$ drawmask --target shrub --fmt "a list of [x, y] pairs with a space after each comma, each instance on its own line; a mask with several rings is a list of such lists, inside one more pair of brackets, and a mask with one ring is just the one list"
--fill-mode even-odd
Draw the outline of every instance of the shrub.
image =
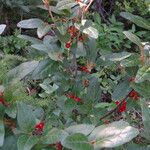
[[[3, 146], [2, 149], [27, 150], [33, 149], [37, 150], [52, 149], [60, 150], [64, 149], [81, 150], [89, 150], [106, 148], [119, 149], [130, 148], [134, 149], [138, 147], [147, 149], [150, 135], [149, 130], [149, 104], [148, 100], [150, 96], [149, 90], [150, 88], [149, 74], [150, 76], [149, 61], [149, 50], [146, 45], [142, 43], [140, 38], [133, 33], [132, 30], [127, 31], [123, 31], [123, 40], [128, 39], [135, 45], [135, 50], [128, 49], [127, 44], [123, 45], [121, 50], [113, 52], [114, 50], [104, 53], [103, 48], [99, 46], [101, 34], [98, 30], [97, 22], [89, 15], [88, 10], [93, 1], [84, 1], [62, 0], [51, 6], [48, 0], [43, 0], [44, 5], [38, 6], [47, 11], [50, 17], [49, 21], [44, 21], [39, 18], [33, 18], [20, 21], [17, 25], [19, 28], [36, 30], [38, 38], [27, 36], [29, 35], [19, 35], [19, 38], [31, 42], [31, 46], [36, 52], [35, 58], [29, 58], [25, 61], [9, 71], [4, 78], [1, 88], [0, 103], [1, 119], [0, 146]], [[149, 22], [142, 18], [122, 11], [121, 16], [146, 30], [149, 30]], [[11, 133], [6, 132], [11, 128]], [[103, 25], [97, 20], [101, 26], [106, 27]], [[134, 114], [138, 115], [135, 118]]]

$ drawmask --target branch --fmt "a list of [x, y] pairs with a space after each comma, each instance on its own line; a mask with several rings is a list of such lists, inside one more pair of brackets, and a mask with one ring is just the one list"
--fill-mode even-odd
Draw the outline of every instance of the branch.
[[127, 96], [122, 100], [120, 104], [116, 106], [117, 107], [113, 109], [100, 118], [100, 120], [101, 120], [107, 117], [117, 110], [119, 110], [117, 109], [121, 106], [125, 99], [126, 101], [129, 95], [133, 90], [131, 90]]
[[55, 21], [51, 10], [51, 6], [49, 5], [49, 1], [47, 0], [42, 0], [49, 13], [49, 15], [54, 23], [55, 25]]
[[90, 2], [85, 9], [84, 12], [87, 12], [89, 8], [92, 4], [94, 0], [90, 0]]

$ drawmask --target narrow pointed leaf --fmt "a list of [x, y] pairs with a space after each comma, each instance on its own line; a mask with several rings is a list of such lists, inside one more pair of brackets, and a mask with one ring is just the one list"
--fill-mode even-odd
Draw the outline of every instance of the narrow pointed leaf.
[[126, 12], [121, 12], [120, 15], [126, 19], [127, 19], [136, 24], [137, 26], [150, 30], [150, 22], [147, 20], [139, 16], [131, 14], [132, 13]]
[[123, 32], [128, 39], [140, 47], [142, 46], [141, 40], [135, 35], [132, 33], [128, 31], [125, 31]]
[[150, 82], [150, 66], [146, 65], [144, 66], [138, 70], [135, 80], [136, 83], [138, 83], [142, 82], [146, 80], [149, 80]]

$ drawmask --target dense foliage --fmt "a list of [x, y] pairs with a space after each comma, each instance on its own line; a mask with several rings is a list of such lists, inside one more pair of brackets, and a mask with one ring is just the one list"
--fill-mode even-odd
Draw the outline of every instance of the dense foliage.
[[[137, 0], [133, 2], [126, 0], [121, 1], [89, 0], [53, 0], [33, 1], [21, 0], [17, 1], [3, 0], [1, 10], [4, 16], [1, 16], [2, 23], [0, 26], [0, 122], [0, 150], [95, 150], [105, 150], [109, 149], [116, 150], [137, 150], [141, 149], [146, 150], [150, 149], [150, 47], [149, 40], [150, 20], [148, 19], [149, 11], [149, 3], [144, 1]], [[9, 10], [18, 18], [10, 18], [10, 14]]]

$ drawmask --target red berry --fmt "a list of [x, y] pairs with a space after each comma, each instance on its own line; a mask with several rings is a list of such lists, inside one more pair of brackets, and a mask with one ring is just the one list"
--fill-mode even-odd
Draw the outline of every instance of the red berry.
[[0, 103], [3, 104], [5, 103], [3, 98], [0, 98]]
[[138, 93], [137, 92], [133, 90], [133, 91], [130, 92], [129, 97], [133, 99], [134, 100], [138, 100], [140, 98]]
[[128, 82], [134, 82], [135, 81], [135, 77], [130, 77], [128, 80]]
[[81, 102], [81, 98], [78, 97], [73, 94], [66, 94], [67, 97], [71, 99], [72, 99], [77, 102]]
[[71, 99], [74, 99], [75, 96], [72, 94], [66, 94], [67, 97]]
[[35, 128], [39, 130], [43, 130], [45, 125], [45, 123], [43, 122], [41, 122], [37, 124], [36, 123]]
[[81, 98], [77, 97], [74, 97], [74, 100], [77, 102], [81, 102]]
[[4, 105], [6, 107], [10, 106], [10, 104], [6, 102], [4, 98], [0, 98], [0, 104]]
[[119, 101], [114, 102], [117, 104], [115, 105], [119, 105], [118, 108], [119, 112], [121, 112], [121, 113], [126, 111], [126, 107], [127, 103], [124, 99], [122, 103], [121, 106]]
[[63, 148], [62, 144], [60, 143], [62, 142], [58, 142], [57, 144], [56, 142], [56, 150], [62, 150]]
[[75, 27], [74, 26], [70, 26], [67, 30], [67, 31], [70, 35], [73, 31]]
[[68, 33], [74, 37], [76, 37], [78, 35], [79, 31], [75, 26], [70, 26], [67, 30]]
[[65, 47], [68, 49], [72, 48], [71, 47], [71, 43], [69, 42], [65, 44]]
[[80, 69], [82, 71], [86, 73], [91, 73], [89, 69], [85, 66], [81, 66]]
[[83, 35], [79, 36], [79, 41], [82, 42], [84, 41], [84, 37], [82, 36]]

